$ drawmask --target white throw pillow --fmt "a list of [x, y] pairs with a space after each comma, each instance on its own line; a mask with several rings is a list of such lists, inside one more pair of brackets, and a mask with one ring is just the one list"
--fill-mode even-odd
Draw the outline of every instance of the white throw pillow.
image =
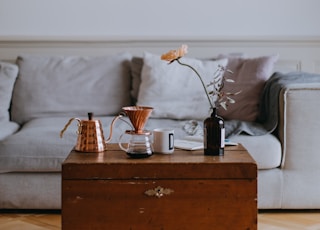
[[[143, 66], [141, 76], [141, 83], [139, 91], [137, 105], [151, 106], [155, 109], [150, 117], [178, 119], [193, 119], [204, 120], [209, 114], [210, 106], [204, 90], [200, 80], [194, 72], [189, 68], [181, 65], [176, 62], [169, 64], [165, 61], [161, 60], [160, 56], [148, 53], [144, 53]], [[225, 67], [227, 64], [227, 59], [215, 60], [216, 61], [204, 60], [206, 61], [188, 58], [180, 58], [181, 62], [189, 64], [198, 71], [206, 85], [211, 81], [213, 76], [219, 65]]]

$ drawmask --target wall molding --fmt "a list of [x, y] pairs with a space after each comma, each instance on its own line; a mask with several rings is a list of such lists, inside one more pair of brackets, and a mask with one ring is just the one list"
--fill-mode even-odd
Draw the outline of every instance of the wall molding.
[[0, 36], [0, 42], [4, 41], [8, 41], [12, 42], [17, 41], [33, 41], [37, 42], [41, 41], [46, 42], [86, 42], [127, 42], [154, 42], [165, 42], [182, 41], [182, 40], [186, 41], [201, 42], [199, 41], [232, 42], [295, 42], [300, 43], [311, 42], [320, 43], [320, 36], [159, 36], [95, 36], [28, 36], [24, 35], [18, 36]]
[[115, 36], [103, 37], [81, 36], [74, 37], [62, 36], [57, 37], [51, 36], [0, 36], [0, 60], [15, 61], [16, 57], [23, 54], [42, 55], [109, 55], [126, 51], [131, 52], [133, 55], [142, 56], [144, 51], [160, 54], [170, 49], [174, 49], [184, 43], [189, 44], [189, 56], [199, 58], [212, 58], [220, 54], [240, 53], [250, 57], [277, 54], [279, 55], [279, 60], [276, 66], [276, 70], [284, 72], [297, 71], [303, 71], [320, 73], [320, 37], [274, 37], [190, 37], [131, 37], [119, 37]]

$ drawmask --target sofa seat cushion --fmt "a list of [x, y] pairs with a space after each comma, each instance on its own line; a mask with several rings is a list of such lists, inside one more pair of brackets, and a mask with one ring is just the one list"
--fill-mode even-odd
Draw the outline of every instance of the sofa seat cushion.
[[[64, 133], [62, 138], [60, 138], [60, 132], [69, 120], [70, 117], [51, 117], [47, 118], [39, 118], [31, 120], [23, 125], [20, 131], [10, 136], [0, 143], [0, 173], [11, 172], [61, 172], [61, 164], [75, 145], [77, 140], [77, 135], [78, 125], [77, 121], [73, 121]], [[125, 122], [117, 122], [115, 125], [113, 138], [110, 142], [116, 142], [116, 138], [120, 136], [120, 133], [123, 133], [128, 126]], [[109, 126], [114, 116], [109, 116], [107, 117], [96, 117], [93, 119], [100, 119], [103, 126], [105, 136], [107, 137], [109, 133]], [[87, 117], [78, 117], [81, 119], [87, 119]]]
[[258, 136], [253, 136], [241, 134], [237, 136], [234, 136], [230, 139], [235, 142], [240, 143], [245, 147], [256, 162], [259, 169], [270, 169], [279, 167], [281, 163], [282, 155], [282, 149], [281, 144], [278, 138], [271, 134], [269, 134]]
[[[62, 138], [60, 138], [60, 131], [64, 128], [65, 124], [69, 121], [70, 117], [56, 117], [54, 118], [40, 118], [32, 120], [23, 125], [20, 131], [0, 142], [0, 173], [11, 172], [57, 172], [61, 171], [61, 164], [75, 145], [77, 140], [77, 122], [73, 121], [64, 134]], [[183, 122], [166, 119], [150, 119], [146, 125], [146, 129], [151, 129], [159, 127], [170, 127], [176, 129], [176, 135], [181, 136], [186, 135], [182, 129]], [[118, 119], [114, 126], [113, 135], [110, 143], [117, 143], [121, 134], [131, 127], [126, 123]], [[109, 135], [109, 131], [113, 116], [109, 116], [107, 117], [96, 117], [95, 119], [101, 120], [106, 140]], [[88, 119], [85, 117], [78, 117], [81, 119]]]
[[[0, 142], [0, 173], [13, 172], [60, 172], [62, 163], [76, 143], [77, 139], [77, 121], [72, 122], [61, 139], [59, 135], [65, 124], [69, 121], [70, 117], [56, 117], [54, 118], [42, 118], [34, 119], [23, 125], [20, 131]], [[259, 169], [265, 169], [279, 167], [281, 159], [281, 149], [280, 142], [272, 134], [261, 136], [255, 136], [241, 135], [233, 137], [232, 140], [243, 144], [248, 150], [257, 163]], [[150, 130], [161, 127], [174, 129], [175, 133], [175, 138], [183, 138], [187, 135], [183, 128], [187, 121], [185, 120], [162, 119], [150, 118], [146, 124], [145, 129]], [[121, 134], [131, 127], [125, 122], [119, 120], [115, 123], [112, 137], [110, 143], [117, 143]], [[114, 116], [94, 118], [101, 120], [106, 140], [109, 136], [110, 125]], [[78, 117], [81, 119], [88, 119], [85, 117]]]
[[[243, 134], [239, 134], [241, 135], [234, 136], [229, 140], [239, 143], [243, 145], [248, 151], [257, 164], [258, 169], [271, 169], [279, 167], [281, 163], [282, 155], [282, 149], [281, 144], [278, 138], [271, 134], [269, 134], [258, 136], [254, 136]], [[182, 139], [189, 135], [184, 131], [183, 127], [185, 127], [186, 123], [190, 123], [190, 120], [159, 119], [151, 118], [146, 125], [146, 129], [153, 130], [151, 129], [162, 127], [171, 128], [175, 131], [174, 135], [175, 139]], [[196, 137], [202, 134], [202, 121], [198, 121], [198, 126], [195, 132], [195, 136], [191, 137], [197, 140], [202, 139]]]
[[60, 139], [59, 134], [61, 127], [67, 122], [67, 118], [41, 118], [37, 119], [34, 119], [23, 125], [19, 131], [4, 140], [0, 144], [0, 173], [9, 172], [33, 172], [60, 171], [61, 167], [61, 164], [73, 146], [76, 139], [71, 137]]

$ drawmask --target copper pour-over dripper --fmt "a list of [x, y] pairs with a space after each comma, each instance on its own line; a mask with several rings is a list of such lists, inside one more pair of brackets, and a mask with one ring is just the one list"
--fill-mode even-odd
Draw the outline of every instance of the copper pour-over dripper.
[[116, 121], [126, 115], [129, 119], [134, 129], [135, 130], [126, 130], [126, 134], [150, 135], [150, 131], [147, 131], [143, 130], [146, 123], [153, 109], [152, 107], [142, 106], [127, 106], [122, 108], [123, 112], [122, 112], [117, 116], [114, 118], [111, 124], [110, 129], [110, 133], [109, 138], [105, 141], [108, 143], [111, 139], [113, 132], [113, 128], [115, 121]]
[[152, 107], [140, 106], [127, 106], [129, 107], [125, 107], [121, 108], [125, 111], [126, 114], [129, 118], [135, 130], [133, 131], [138, 134], [143, 134], [144, 132], [144, 127], [153, 109]]

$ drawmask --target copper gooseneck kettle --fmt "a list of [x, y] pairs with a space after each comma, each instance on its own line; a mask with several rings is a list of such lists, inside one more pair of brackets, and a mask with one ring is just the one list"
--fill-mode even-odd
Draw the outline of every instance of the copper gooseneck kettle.
[[124, 133], [132, 137], [131, 138], [128, 148], [123, 147], [119, 139], [119, 144], [122, 150], [126, 151], [129, 156], [134, 157], [142, 157], [141, 152], [146, 152], [148, 156], [152, 155], [152, 148], [150, 139], [149, 137], [151, 132], [143, 130], [145, 123], [146, 123], [153, 108], [149, 107], [141, 106], [130, 106], [121, 108], [125, 111], [121, 113], [114, 118], [111, 123], [109, 136], [107, 140], [105, 140], [101, 122], [100, 120], [93, 120], [93, 113], [88, 113], [88, 120], [82, 120], [78, 118], [71, 118], [67, 123], [60, 133], [60, 137], [62, 138], [64, 133], [73, 120], [76, 120], [78, 123], [77, 138], [77, 142], [75, 146], [75, 150], [81, 152], [104, 152], [107, 148], [107, 143], [111, 141], [112, 136], [114, 123], [120, 118], [124, 116], [128, 116], [131, 122], [133, 130], [128, 130]]
[[75, 150], [81, 152], [102, 152], [106, 150], [106, 144], [111, 140], [113, 124], [120, 116], [120, 115], [114, 118], [110, 129], [111, 131], [108, 140], [105, 140], [101, 122], [100, 120], [94, 120], [93, 117], [93, 113], [89, 112], [91, 113], [88, 113], [88, 120], [82, 120], [78, 118], [71, 118], [60, 133], [60, 137], [62, 138], [64, 133], [73, 120], [76, 120], [78, 123], [78, 128], [77, 132], [78, 136], [77, 138], [77, 142], [75, 146]]

